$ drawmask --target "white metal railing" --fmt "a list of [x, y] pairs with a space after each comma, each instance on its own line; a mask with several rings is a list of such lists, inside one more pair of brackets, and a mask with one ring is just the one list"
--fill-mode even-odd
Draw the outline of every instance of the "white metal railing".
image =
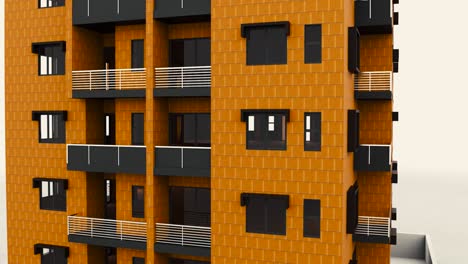
[[358, 224], [354, 233], [358, 235], [377, 236], [381, 236], [390, 237], [391, 229], [390, 218], [383, 217], [358, 216]]
[[388, 161], [391, 166], [392, 162], [392, 147], [391, 145], [379, 144], [360, 144], [360, 146], [367, 147], [368, 147], [368, 164], [371, 164], [372, 147], [388, 147], [389, 149], [389, 159]]
[[117, 162], [119, 166], [120, 164], [120, 148], [146, 148], [146, 146], [134, 145], [106, 145], [88, 144], [67, 144], [66, 153], [66, 160], [67, 164], [69, 163], [68, 154], [69, 148], [70, 146], [87, 147], [87, 153], [88, 165], [92, 164], [91, 163], [91, 148], [94, 147], [102, 147], [113, 148], [117, 148]]
[[180, 149], [181, 151], [181, 168], [184, 168], [184, 149], [202, 149], [211, 150], [211, 147], [195, 147], [177, 146], [157, 146], [154, 148], [159, 149]]
[[191, 67], [177, 67], [155, 68], [155, 88], [202, 88], [211, 86], [211, 66], [195, 66]]
[[146, 242], [147, 238], [147, 226], [146, 222], [139, 222], [116, 220], [95, 218], [75, 216], [68, 216], [67, 227], [67, 234], [87, 237], [111, 239], [126, 241]]
[[393, 72], [389, 71], [375, 71], [373, 72], [362, 72], [355, 75], [354, 86], [355, 84], [355, 90], [360, 91], [392, 91], [393, 83]]
[[170, 244], [184, 246], [188, 246], [203, 247], [207, 248], [211, 247], [211, 227], [192, 226], [186, 225], [167, 224], [161, 223], [156, 223], [156, 231], [155, 236], [156, 243]]
[[72, 71], [72, 90], [111, 90], [115, 89], [119, 90], [126, 89], [146, 89], [146, 68], [134, 68], [132, 69], [115, 69]]

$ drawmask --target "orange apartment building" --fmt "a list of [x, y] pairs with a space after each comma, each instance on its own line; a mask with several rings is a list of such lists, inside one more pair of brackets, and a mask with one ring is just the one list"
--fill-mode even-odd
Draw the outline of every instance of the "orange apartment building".
[[393, 48], [393, 26], [398, 23], [398, 13], [392, 12], [397, 0], [108, 0], [5, 0], [6, 36], [6, 131], [8, 255], [9, 263], [157, 263], [165, 264], [296, 263], [346, 264], [351, 263], [390, 264], [390, 245], [396, 243], [396, 230], [391, 226], [397, 212], [392, 207], [392, 183], [397, 183], [397, 164], [392, 158], [392, 122], [398, 120], [398, 113], [393, 112], [393, 73], [398, 71], [398, 51]]

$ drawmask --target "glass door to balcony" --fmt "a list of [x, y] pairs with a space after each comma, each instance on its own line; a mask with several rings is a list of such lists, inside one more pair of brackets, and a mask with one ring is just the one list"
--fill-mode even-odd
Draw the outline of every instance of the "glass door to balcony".
[[[103, 49], [103, 53], [104, 69], [106, 69], [106, 74], [104, 75], [106, 79], [104, 81], [107, 90], [108, 89], [114, 89], [115, 87], [115, 71], [111, 71], [116, 68], [115, 67], [115, 47], [104, 47]], [[112, 70], [110, 71], [107, 70]]]
[[200, 66], [210, 66], [210, 38], [197, 38], [195, 39], [182, 39], [170, 40], [169, 65], [171, 67], [177, 67]]
[[210, 189], [206, 188], [173, 187], [170, 188], [170, 223], [180, 225], [199, 226], [208, 227], [211, 225], [210, 216]]

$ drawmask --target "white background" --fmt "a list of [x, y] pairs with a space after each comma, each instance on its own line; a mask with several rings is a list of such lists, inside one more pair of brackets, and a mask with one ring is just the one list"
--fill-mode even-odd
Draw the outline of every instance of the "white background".
[[4, 25], [4, 0], [0, 0], [0, 59], [0, 263], [7, 263], [7, 254], [6, 215], [6, 194], [5, 159], [5, 126], [4, 103], [5, 94], [4, 91]]
[[[400, 73], [395, 74], [395, 111], [400, 111], [400, 121], [394, 124], [394, 156], [399, 162], [400, 183], [394, 186], [394, 201], [398, 211], [398, 219], [396, 223], [399, 232], [410, 232], [427, 233], [431, 235], [435, 252], [441, 264], [468, 263], [468, 134], [468, 12], [468, 2], [460, 0], [441, 1], [429, 0], [401, 0], [396, 8], [400, 13], [400, 26], [396, 26], [395, 47], [400, 49]], [[1, 224], [6, 222], [5, 207], [4, 128], [4, 113], [0, 111], [0, 263], [6, 263], [6, 228]], [[0, 35], [0, 110], [4, 109], [4, 75], [3, 34]], [[0, 21], [3, 21], [4, 1], [0, 0]], [[4, 23], [1, 23], [1, 33], [4, 31]]]

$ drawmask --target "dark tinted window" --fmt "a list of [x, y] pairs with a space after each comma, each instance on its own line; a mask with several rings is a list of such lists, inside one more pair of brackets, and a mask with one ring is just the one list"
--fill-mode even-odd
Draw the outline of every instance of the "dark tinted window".
[[142, 113], [132, 113], [132, 145], [143, 145], [144, 143], [144, 114]]
[[170, 40], [170, 48], [169, 65], [172, 67], [201, 66], [210, 66], [210, 38], [199, 38], [197, 39], [182, 39]]
[[132, 62], [131, 68], [144, 68], [144, 40], [132, 40], [131, 44], [132, 46], [132, 51], [131, 49], [132, 55], [132, 59], [131, 64]]
[[357, 28], [353, 27], [349, 27], [351, 28], [348, 28], [348, 68], [349, 72], [354, 73], [359, 73], [360, 71], [360, 34]]
[[65, 75], [65, 52], [60, 44], [51, 44], [49, 45], [44, 45], [38, 48], [38, 66], [39, 64], [38, 71], [39, 75]]
[[40, 254], [41, 256], [41, 264], [67, 264], [68, 250], [68, 248], [56, 246], [39, 244], [36, 244], [34, 250], [35, 250], [35, 254]]
[[246, 119], [247, 125], [247, 149], [279, 150], [286, 150], [286, 139], [287, 131], [286, 116], [283, 114], [263, 112], [265, 113], [258, 113], [254, 113], [248, 114]]
[[143, 258], [133, 257], [133, 264], [145, 264], [145, 259]]
[[47, 210], [66, 211], [66, 188], [65, 184], [66, 184], [64, 180], [40, 179], [34, 179], [34, 187], [39, 188], [40, 192], [39, 191], [40, 203], [40, 209]]
[[65, 143], [66, 134], [65, 131], [65, 122], [67, 117], [66, 112], [62, 111], [45, 112], [37, 111], [33, 111], [33, 120], [39, 122], [39, 143]]
[[246, 36], [247, 54], [247, 65], [259, 65], [282, 64], [287, 64], [287, 32], [285, 27], [281, 26], [256, 26], [254, 27], [248, 27]]
[[169, 264], [208, 264], [211, 262], [203, 261], [187, 260], [185, 259], [170, 259]]
[[210, 190], [206, 188], [173, 187], [171, 187], [170, 194], [170, 220], [172, 224], [199, 226], [210, 226], [211, 221], [210, 206], [211, 202], [210, 197]]
[[347, 196], [347, 233], [350, 234], [354, 233], [355, 230], [358, 223], [358, 203], [359, 189], [356, 183], [348, 189]]
[[170, 114], [170, 136], [169, 140], [171, 145], [186, 146], [210, 146], [210, 114], [203, 114]]
[[287, 196], [254, 194], [242, 194], [241, 198], [244, 202], [246, 206], [246, 232], [285, 235], [286, 233], [286, 210], [288, 207], [288, 200]]
[[322, 30], [321, 25], [305, 25], [305, 39], [304, 52], [305, 63], [321, 63], [322, 59]]
[[357, 110], [348, 110], [348, 144], [347, 148], [348, 152], [353, 152], [357, 150], [359, 146], [360, 128], [359, 129], [360, 118], [359, 111]]
[[304, 149], [307, 151], [320, 151], [321, 149], [321, 113], [305, 113], [304, 128]]
[[64, 6], [65, 4], [65, 0], [38, 0], [39, 8], [44, 8], [53, 7]]
[[132, 186], [132, 217], [140, 218], [144, 218], [144, 187], [142, 186]]
[[309, 237], [320, 238], [320, 218], [321, 214], [320, 209], [320, 200], [306, 200], [308, 199], [304, 200], [304, 223], [303, 227], [304, 237]]

